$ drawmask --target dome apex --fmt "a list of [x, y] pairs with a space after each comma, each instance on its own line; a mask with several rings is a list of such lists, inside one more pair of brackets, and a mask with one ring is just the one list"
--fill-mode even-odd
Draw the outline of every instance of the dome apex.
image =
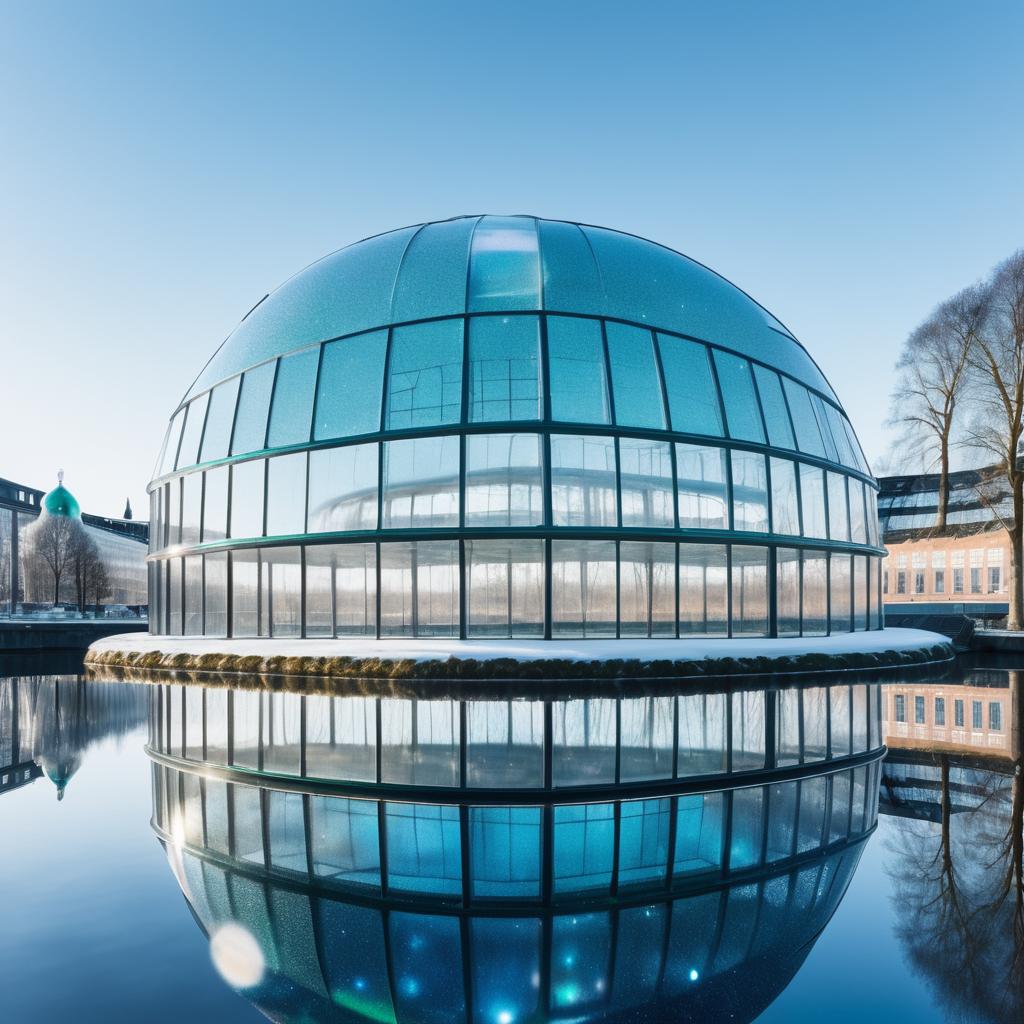
[[42, 503], [42, 508], [50, 515], [76, 519], [80, 518], [80, 509], [78, 501], [68, 489], [63, 486], [64, 470], [58, 470], [58, 485], [43, 496]]

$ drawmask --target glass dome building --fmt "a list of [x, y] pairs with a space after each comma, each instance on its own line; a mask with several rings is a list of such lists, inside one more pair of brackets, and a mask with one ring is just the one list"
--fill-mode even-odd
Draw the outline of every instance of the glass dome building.
[[309, 266], [255, 306], [208, 362], [171, 418], [151, 487], [150, 619], [152, 633], [243, 637], [422, 636], [487, 638], [810, 636], [882, 627], [876, 485], [848, 419], [815, 362], [783, 326], [747, 295], [699, 263], [658, 244], [604, 228], [524, 216], [473, 216], [403, 228], [358, 242]]

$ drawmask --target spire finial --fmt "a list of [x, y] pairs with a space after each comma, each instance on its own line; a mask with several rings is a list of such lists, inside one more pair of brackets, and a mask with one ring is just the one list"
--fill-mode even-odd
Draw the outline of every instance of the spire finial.
[[63, 485], [64, 471], [62, 468], [58, 470], [58, 484]]

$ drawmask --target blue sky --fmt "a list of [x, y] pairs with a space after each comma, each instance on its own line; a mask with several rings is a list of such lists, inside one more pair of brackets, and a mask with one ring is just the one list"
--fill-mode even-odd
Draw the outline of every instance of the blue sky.
[[840, 394], [873, 461], [882, 456], [891, 368], [904, 337], [936, 303], [1024, 244], [1024, 143], [1018, 117], [1024, 85], [1024, 7], [1017, 3], [671, 3], [47, 3], [6, 0], [0, 7], [0, 374], [4, 398], [0, 476], [48, 487], [59, 465], [87, 511], [120, 514], [126, 493], [140, 509], [167, 416], [215, 347], [256, 300], [303, 265], [353, 240], [403, 224], [473, 212], [526, 212], [608, 225], [650, 237], [696, 257], [746, 289], [787, 324], [808, 347]]

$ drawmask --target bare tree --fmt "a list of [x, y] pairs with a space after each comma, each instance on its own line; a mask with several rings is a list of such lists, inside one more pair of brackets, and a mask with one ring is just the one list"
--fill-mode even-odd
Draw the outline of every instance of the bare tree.
[[69, 559], [71, 576], [74, 580], [77, 606], [81, 612], [90, 604], [98, 604], [109, 591], [109, 581], [105, 566], [96, 543], [81, 524], [75, 523], [77, 529], [73, 532]]
[[27, 532], [31, 550], [31, 557], [47, 569], [53, 580], [53, 604], [59, 603], [61, 584], [70, 572], [72, 552], [76, 541], [76, 532], [81, 529], [80, 523], [65, 516], [55, 516], [43, 513]]
[[972, 348], [970, 359], [977, 400], [972, 403], [976, 413], [969, 431], [969, 443], [993, 456], [1002, 468], [1010, 491], [1013, 515], [1004, 521], [1009, 535], [1011, 554], [1011, 573], [1007, 630], [1021, 630], [1024, 605], [1024, 579], [1022, 575], [1022, 536], [1024, 532], [1024, 470], [1019, 461], [1024, 433], [1024, 250], [1020, 250], [995, 269], [986, 290], [985, 317]]
[[936, 527], [946, 528], [950, 455], [959, 403], [968, 381], [970, 353], [984, 314], [985, 289], [972, 286], [940, 304], [907, 339], [896, 367], [899, 377], [892, 399], [893, 413], [890, 421], [905, 427], [901, 441], [904, 450], [921, 456], [927, 467], [938, 463], [940, 475]]

